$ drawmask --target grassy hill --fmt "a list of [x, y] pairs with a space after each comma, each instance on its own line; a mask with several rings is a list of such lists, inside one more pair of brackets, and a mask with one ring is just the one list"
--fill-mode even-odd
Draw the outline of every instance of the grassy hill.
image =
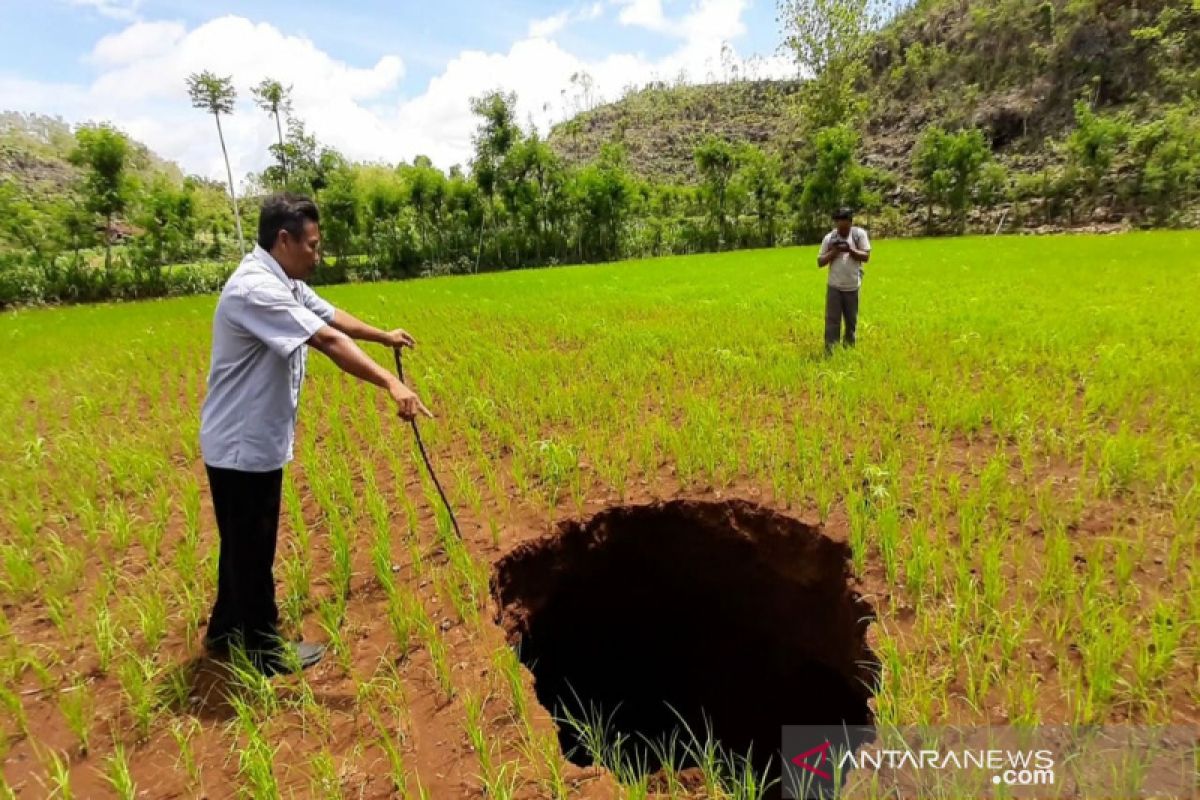
[[[1137, 117], [1156, 116], [1167, 106], [1200, 94], [1200, 3], [1195, 0], [1151, 0], [1134, 4], [1101, 0], [925, 0], [906, 10], [880, 31], [869, 50], [867, 76], [860, 88], [871, 102], [864, 134], [864, 161], [904, 177], [908, 172], [911, 149], [919, 133], [934, 122], [949, 127], [975, 126], [984, 130], [996, 152], [1019, 171], [1030, 171], [1054, 156], [1047, 144], [1072, 128], [1074, 100], [1084, 96], [1101, 112], [1125, 109]], [[764, 81], [669, 87], [659, 84], [581, 114], [553, 129], [550, 143], [569, 161], [592, 158], [606, 141], [621, 141], [627, 146], [633, 168], [644, 177], [684, 181], [695, 178], [691, 150], [709, 133], [760, 144], [783, 155], [795, 145], [797, 83]]]
[[[40, 199], [68, 192], [80, 175], [78, 168], [68, 162], [68, 156], [75, 142], [71, 126], [59, 118], [35, 114], [24, 114], [0, 111], [0, 182], [11, 179], [25, 197]], [[157, 156], [146, 145], [133, 141], [132, 174], [143, 179], [162, 173], [178, 184], [184, 175], [178, 166]]]
[[696, 173], [692, 150], [709, 134], [768, 147], [785, 140], [794, 123], [784, 110], [791, 105], [799, 86], [798, 82], [762, 80], [700, 85], [670, 85], [656, 83], [629, 94], [619, 102], [606, 104], [585, 112], [555, 127], [550, 136], [551, 144], [568, 163], [577, 164], [592, 160], [605, 142], [618, 141], [625, 146], [632, 167], [639, 175], [656, 180], [691, 180]]

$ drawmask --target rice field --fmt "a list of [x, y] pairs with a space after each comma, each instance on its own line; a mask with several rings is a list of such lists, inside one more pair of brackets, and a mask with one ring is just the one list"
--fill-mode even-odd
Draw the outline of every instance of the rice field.
[[[493, 564], [515, 546], [611, 507], [677, 499], [743, 499], [809, 524], [849, 547], [855, 587], [878, 614], [867, 635], [882, 670], [871, 708], [880, 723], [1200, 723], [1200, 488], [1200, 233], [1159, 232], [1105, 236], [879, 241], [866, 271], [857, 349], [822, 355], [824, 273], [815, 267], [815, 249], [784, 249], [322, 289], [329, 301], [381, 327], [405, 327], [419, 343], [404, 359], [409, 382], [437, 417], [420, 430], [464, 532], [459, 541], [422, 466], [409, 428], [393, 416], [385, 393], [347, 377], [314, 352], [302, 397], [295, 461], [286, 472], [276, 579], [286, 629], [330, 644], [330, 655], [311, 672], [268, 681], [238, 662], [218, 676], [201, 657], [204, 622], [216, 586], [216, 531], [197, 439], [216, 297], [22, 311], [0, 315], [0, 797], [761, 797], [763, 781], [693, 739], [697, 778], [649, 776], [597, 745], [592, 768], [565, 759], [549, 712], [536, 701], [532, 677], [506, 639], [489, 586]], [[384, 366], [391, 354], [365, 345]]]

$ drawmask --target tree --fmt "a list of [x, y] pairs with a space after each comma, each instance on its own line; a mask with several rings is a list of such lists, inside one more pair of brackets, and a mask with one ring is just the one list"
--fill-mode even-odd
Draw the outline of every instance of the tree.
[[848, 126], [842, 125], [821, 130], [815, 137], [812, 159], [800, 188], [799, 207], [803, 217], [799, 227], [804, 236], [811, 236], [817, 233], [833, 211], [842, 206], [859, 207], [864, 203], [866, 171], [857, 161], [859, 135]]
[[237, 232], [240, 253], [245, 253], [245, 244], [233, 178], [220, 120], [221, 114], [232, 114], [237, 96], [230, 77], [219, 77], [209, 71], [190, 74], [187, 80], [189, 94], [193, 107], [203, 109], [214, 115], [227, 173], [229, 191]]
[[330, 250], [334, 255], [339, 265], [343, 264], [358, 226], [358, 186], [355, 172], [346, 165], [330, 172], [328, 185], [321, 197], [322, 234]]
[[828, 126], [853, 122], [865, 108], [865, 101], [855, 90], [855, 82], [864, 74], [863, 58], [872, 35], [884, 18], [885, 0], [777, 0], [777, 18], [784, 35], [783, 45], [792, 52], [802, 78], [807, 79], [801, 93], [803, 124], [812, 132]]
[[979, 189], [984, 166], [991, 161], [991, 150], [981, 130], [973, 128], [951, 133], [936, 125], [925, 130], [918, 139], [913, 156], [914, 173], [922, 183], [929, 211], [927, 222], [932, 225], [932, 208], [935, 204], [943, 206], [957, 222], [960, 231], [965, 228], [966, 214]]
[[282, 172], [283, 182], [287, 183], [288, 169], [282, 131], [281, 115], [291, 113], [291, 86], [285, 87], [278, 81], [269, 78], [265, 78], [251, 90], [259, 108], [273, 117], [276, 123], [279, 149], [277, 153], [280, 160], [279, 166]]
[[10, 178], [0, 178], [0, 252], [10, 249], [17, 250], [27, 250], [33, 257], [35, 264], [44, 267], [48, 260], [46, 249], [53, 239], [54, 216], [38, 209]]
[[514, 109], [516, 102], [516, 94], [493, 91], [471, 100], [471, 111], [482, 119], [473, 137], [475, 156], [472, 162], [472, 169], [477, 183], [485, 199], [484, 212], [480, 222], [479, 243], [476, 255], [476, 273], [478, 271], [482, 253], [488, 206], [493, 202], [501, 178], [500, 167], [509, 151], [521, 139], [521, 132], [515, 122]]
[[624, 149], [612, 143], [603, 145], [598, 159], [575, 173], [571, 189], [574, 203], [578, 211], [576, 237], [580, 261], [602, 261], [618, 258], [620, 251], [621, 235], [634, 194], [633, 185], [626, 168]]
[[103, 237], [105, 249], [105, 271], [111, 271], [112, 224], [115, 216], [124, 212], [129, 203], [132, 192], [131, 180], [126, 171], [130, 156], [130, 144], [125, 136], [110, 126], [81, 126], [76, 133], [76, 145], [69, 155], [70, 162], [85, 170], [83, 188], [87, 209], [103, 218]]
[[[414, 166], [403, 168], [403, 173], [406, 177], [407, 201], [416, 214], [420, 235], [422, 255], [427, 258], [430, 254], [429, 241], [429, 230], [433, 231], [436, 237], [440, 237], [440, 225], [438, 224], [445, 192], [445, 176], [432, 166], [432, 162], [425, 156], [418, 156], [414, 161]], [[440, 247], [436, 247], [433, 256], [435, 260], [440, 256]]]
[[135, 245], [144, 264], [157, 267], [169, 263], [184, 260], [188, 257], [196, 232], [196, 220], [195, 183], [189, 180], [181, 187], [174, 186], [164, 177], [160, 175], [151, 182], [141, 198], [139, 212], [135, 219], [142, 232]]
[[735, 147], [726, 140], [710, 135], [694, 151], [695, 162], [701, 178], [703, 197], [711, 219], [716, 223], [718, 236], [717, 247], [718, 252], [729, 241], [727, 210], [729, 185], [737, 166], [737, 159]]
[[1066, 147], [1070, 166], [1083, 176], [1084, 189], [1090, 202], [1094, 202], [1099, 196], [1102, 183], [1114, 161], [1119, 147], [1129, 138], [1129, 121], [1122, 117], [1110, 117], [1097, 115], [1085, 100], [1077, 100], [1074, 106], [1076, 127], [1067, 138]]
[[781, 166], [777, 155], [764, 153], [760, 148], [753, 145], [745, 145], [740, 154], [740, 165], [737, 179], [749, 196], [759, 225], [758, 245], [772, 247], [776, 244], [776, 221], [783, 190], [781, 175]]

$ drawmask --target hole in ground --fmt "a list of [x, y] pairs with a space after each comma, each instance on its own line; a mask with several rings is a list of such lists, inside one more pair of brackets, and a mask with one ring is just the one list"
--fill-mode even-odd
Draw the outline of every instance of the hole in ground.
[[[871, 724], [868, 700], [873, 692], [879, 663], [864, 641], [874, 610], [849, 587], [849, 547], [794, 519], [743, 501], [717, 503], [686, 500], [609, 509], [584, 522], [562, 522], [556, 535], [520, 545], [497, 563], [491, 581], [500, 623], [534, 678], [538, 700], [559, 720], [598, 707], [611, 721], [611, 732], [631, 737], [629, 744], [640, 744], [650, 773], [664, 766], [643, 741], [664, 742], [685, 723], [702, 738], [707, 720], [725, 752], [751, 756], [756, 770], [779, 774], [781, 725]], [[558, 723], [562, 751], [577, 765], [588, 766], [594, 761], [573, 727]]]

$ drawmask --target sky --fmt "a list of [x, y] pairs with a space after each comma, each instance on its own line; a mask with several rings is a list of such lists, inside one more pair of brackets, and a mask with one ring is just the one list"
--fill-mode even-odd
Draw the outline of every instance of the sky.
[[625, 88], [655, 80], [701, 82], [727, 77], [732, 64], [745, 76], [782, 77], [796, 74], [792, 61], [777, 50], [780, 37], [774, 0], [458, 0], [389, 2], [385, 0], [204, 0], [0, 0], [0, 110], [54, 114], [69, 122], [109, 121], [189, 173], [224, 179], [225, 173], [213, 117], [190, 106], [185, 77], [202, 69], [233, 77], [239, 97], [233, 116], [221, 120], [236, 179], [266, 167], [275, 133], [274, 122], [254, 105], [249, 88], [267, 76], [291, 86], [295, 113], [322, 144], [332, 145], [354, 160], [394, 163], [426, 154], [441, 168], [468, 163], [476, 120], [469, 111], [470, 98], [496, 88], [517, 93], [519, 122], [545, 132], [584, 102], [572, 75], [585, 73], [592, 79], [596, 99], [617, 99]]

